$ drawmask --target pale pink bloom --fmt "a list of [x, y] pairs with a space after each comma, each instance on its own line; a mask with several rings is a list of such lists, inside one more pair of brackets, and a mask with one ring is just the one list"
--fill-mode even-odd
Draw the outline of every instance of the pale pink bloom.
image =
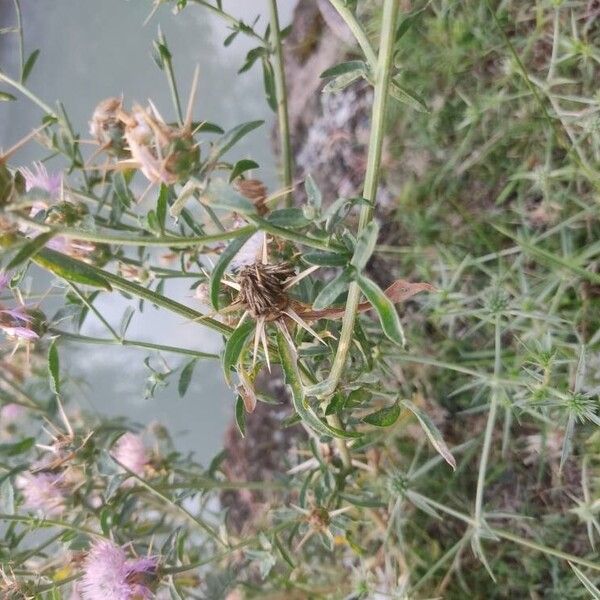
[[17, 482], [17, 486], [21, 491], [24, 497], [24, 508], [52, 517], [60, 515], [63, 511], [65, 507], [65, 492], [61, 475], [43, 472], [44, 473], [27, 473], [18, 477]]
[[53, 199], [57, 199], [60, 195], [62, 180], [60, 173], [49, 173], [44, 165], [39, 162], [33, 164], [33, 169], [25, 168], [21, 168], [20, 172], [24, 175], [26, 191], [28, 192], [33, 189], [39, 189], [47, 193]]
[[129, 470], [139, 476], [143, 475], [145, 466], [149, 461], [148, 453], [141, 436], [130, 432], [128, 432], [119, 438], [113, 451], [113, 455], [117, 461]]
[[156, 580], [156, 575], [158, 560], [154, 557], [128, 559], [124, 549], [109, 541], [103, 540], [94, 543], [91, 548], [84, 563], [84, 575], [78, 590], [84, 600], [145, 600], [153, 597], [151, 586]]
[[0, 307], [0, 329], [8, 336], [27, 340], [31, 340], [39, 338], [38, 334], [30, 328], [32, 317], [26, 313], [24, 307], [18, 307], [11, 309], [5, 309]]
[[8, 403], [0, 408], [0, 426], [5, 427], [9, 426], [13, 424], [23, 418], [26, 413], [25, 407], [15, 403]]

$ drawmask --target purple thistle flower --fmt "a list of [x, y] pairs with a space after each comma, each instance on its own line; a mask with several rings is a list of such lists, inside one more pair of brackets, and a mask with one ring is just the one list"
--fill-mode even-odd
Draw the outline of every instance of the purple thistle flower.
[[61, 514], [65, 507], [65, 492], [62, 483], [62, 476], [54, 473], [27, 473], [17, 478], [17, 486], [21, 491], [24, 497], [24, 508], [38, 512], [46, 516], [57, 516]]
[[29, 340], [38, 339], [39, 335], [31, 329], [30, 325], [32, 318], [23, 307], [18, 307], [11, 309], [0, 308], [0, 329], [8, 336]]
[[84, 574], [79, 590], [84, 600], [145, 600], [153, 597], [151, 586], [155, 583], [158, 559], [154, 557], [128, 559], [125, 550], [109, 541], [103, 540], [94, 543], [91, 548], [84, 563]]
[[129, 470], [139, 476], [143, 475], [145, 466], [149, 461], [148, 454], [142, 438], [140, 435], [128, 432], [121, 436], [118, 440], [113, 453], [116, 460]]
[[2, 292], [7, 287], [9, 282], [11, 278], [9, 274], [5, 272], [0, 272], [0, 292]]
[[20, 169], [25, 181], [26, 192], [28, 192], [34, 188], [42, 190], [48, 194], [52, 199], [57, 199], [60, 195], [62, 179], [60, 173], [49, 173], [44, 165], [39, 162], [33, 164], [33, 169], [25, 168]]
[[25, 407], [15, 403], [8, 403], [0, 408], [0, 426], [6, 427], [20, 420], [26, 413]]

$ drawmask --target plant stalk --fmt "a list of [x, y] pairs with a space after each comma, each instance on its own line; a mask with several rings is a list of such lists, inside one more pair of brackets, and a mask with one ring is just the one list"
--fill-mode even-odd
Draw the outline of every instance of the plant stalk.
[[287, 207], [291, 207], [293, 200], [291, 190], [293, 183], [293, 162], [290, 133], [288, 109], [287, 90], [284, 61], [277, 5], [277, 0], [270, 0], [270, 26], [274, 52], [274, 76], [277, 105], [278, 125], [283, 172], [283, 182], [285, 190], [284, 202]]
[[[373, 210], [375, 203], [379, 177], [390, 76], [392, 67], [395, 27], [398, 11], [398, 0], [385, 0], [383, 9], [381, 41], [375, 74], [375, 87], [367, 165], [363, 195], [368, 202], [362, 205], [359, 220], [358, 235], [372, 218]], [[357, 283], [353, 282], [350, 286], [338, 346], [329, 377], [322, 385], [316, 384], [320, 395], [326, 397], [334, 393], [345, 368], [347, 355], [351, 344], [354, 325], [361, 293]]]

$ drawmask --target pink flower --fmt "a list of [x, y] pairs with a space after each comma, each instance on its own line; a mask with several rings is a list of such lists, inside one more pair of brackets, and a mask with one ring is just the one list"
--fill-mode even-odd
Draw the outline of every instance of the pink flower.
[[140, 435], [128, 432], [119, 438], [115, 447], [113, 454], [116, 460], [129, 470], [139, 476], [143, 475], [145, 466], [149, 461], [148, 454], [142, 438]]
[[31, 329], [30, 325], [32, 318], [22, 306], [17, 308], [9, 309], [0, 308], [0, 329], [8, 336], [27, 340], [31, 340], [39, 338], [38, 334]]
[[158, 561], [155, 557], [128, 559], [124, 550], [111, 542], [102, 540], [93, 544], [84, 563], [84, 575], [79, 587], [83, 600], [145, 600], [153, 597], [153, 593], [150, 587], [156, 580], [156, 573]]
[[6, 427], [20, 420], [26, 413], [26, 409], [22, 406], [18, 404], [14, 403], [8, 403], [0, 408], [0, 426]]
[[57, 516], [61, 514], [65, 507], [65, 492], [62, 482], [62, 476], [54, 473], [27, 473], [18, 478], [17, 482], [17, 486], [21, 491], [24, 497], [24, 508], [38, 512], [46, 516]]
[[[32, 318], [26, 311], [24, 307], [18, 307], [11, 309], [5, 308], [0, 304], [0, 329], [8, 336], [29, 340], [39, 338], [38, 334], [33, 331], [30, 326]], [[10, 274], [0, 272], [0, 293], [5, 290], [10, 280]]]
[[47, 193], [51, 198], [56, 199], [60, 196], [62, 180], [60, 173], [49, 173], [44, 165], [39, 162], [33, 164], [33, 169], [25, 168], [21, 168], [20, 171], [23, 175], [27, 192], [33, 189], [39, 189]]

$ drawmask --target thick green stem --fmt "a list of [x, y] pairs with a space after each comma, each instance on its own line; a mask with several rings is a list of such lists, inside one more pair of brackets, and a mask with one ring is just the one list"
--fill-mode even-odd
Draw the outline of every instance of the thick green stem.
[[[363, 196], [368, 202], [362, 206], [359, 219], [358, 234], [362, 231], [372, 217], [378, 185], [389, 84], [392, 66], [395, 27], [398, 10], [398, 0], [385, 0], [383, 11], [381, 40], [375, 75], [375, 88], [368, 156]], [[350, 284], [339, 343], [330, 374], [326, 381], [315, 386], [315, 392], [323, 396], [329, 396], [335, 391], [346, 365], [346, 359], [352, 340], [354, 325], [361, 293], [357, 283]]]
[[[491, 391], [491, 402], [484, 437], [483, 445], [479, 467], [476, 495], [475, 508], [475, 519], [477, 527], [481, 527], [483, 522], [483, 500], [487, 467], [490, 452], [493, 433], [496, 420], [497, 411], [500, 389], [496, 380]], [[499, 377], [501, 368], [501, 317], [498, 313], [495, 318], [495, 359], [494, 374], [495, 378]]]
[[284, 61], [277, 5], [277, 0], [270, 0], [270, 25], [274, 51], [274, 74], [277, 105], [278, 124], [283, 173], [283, 182], [286, 192], [284, 197], [285, 205], [289, 207], [293, 201], [291, 190], [293, 183], [293, 163], [288, 112], [287, 89], [285, 74]]

